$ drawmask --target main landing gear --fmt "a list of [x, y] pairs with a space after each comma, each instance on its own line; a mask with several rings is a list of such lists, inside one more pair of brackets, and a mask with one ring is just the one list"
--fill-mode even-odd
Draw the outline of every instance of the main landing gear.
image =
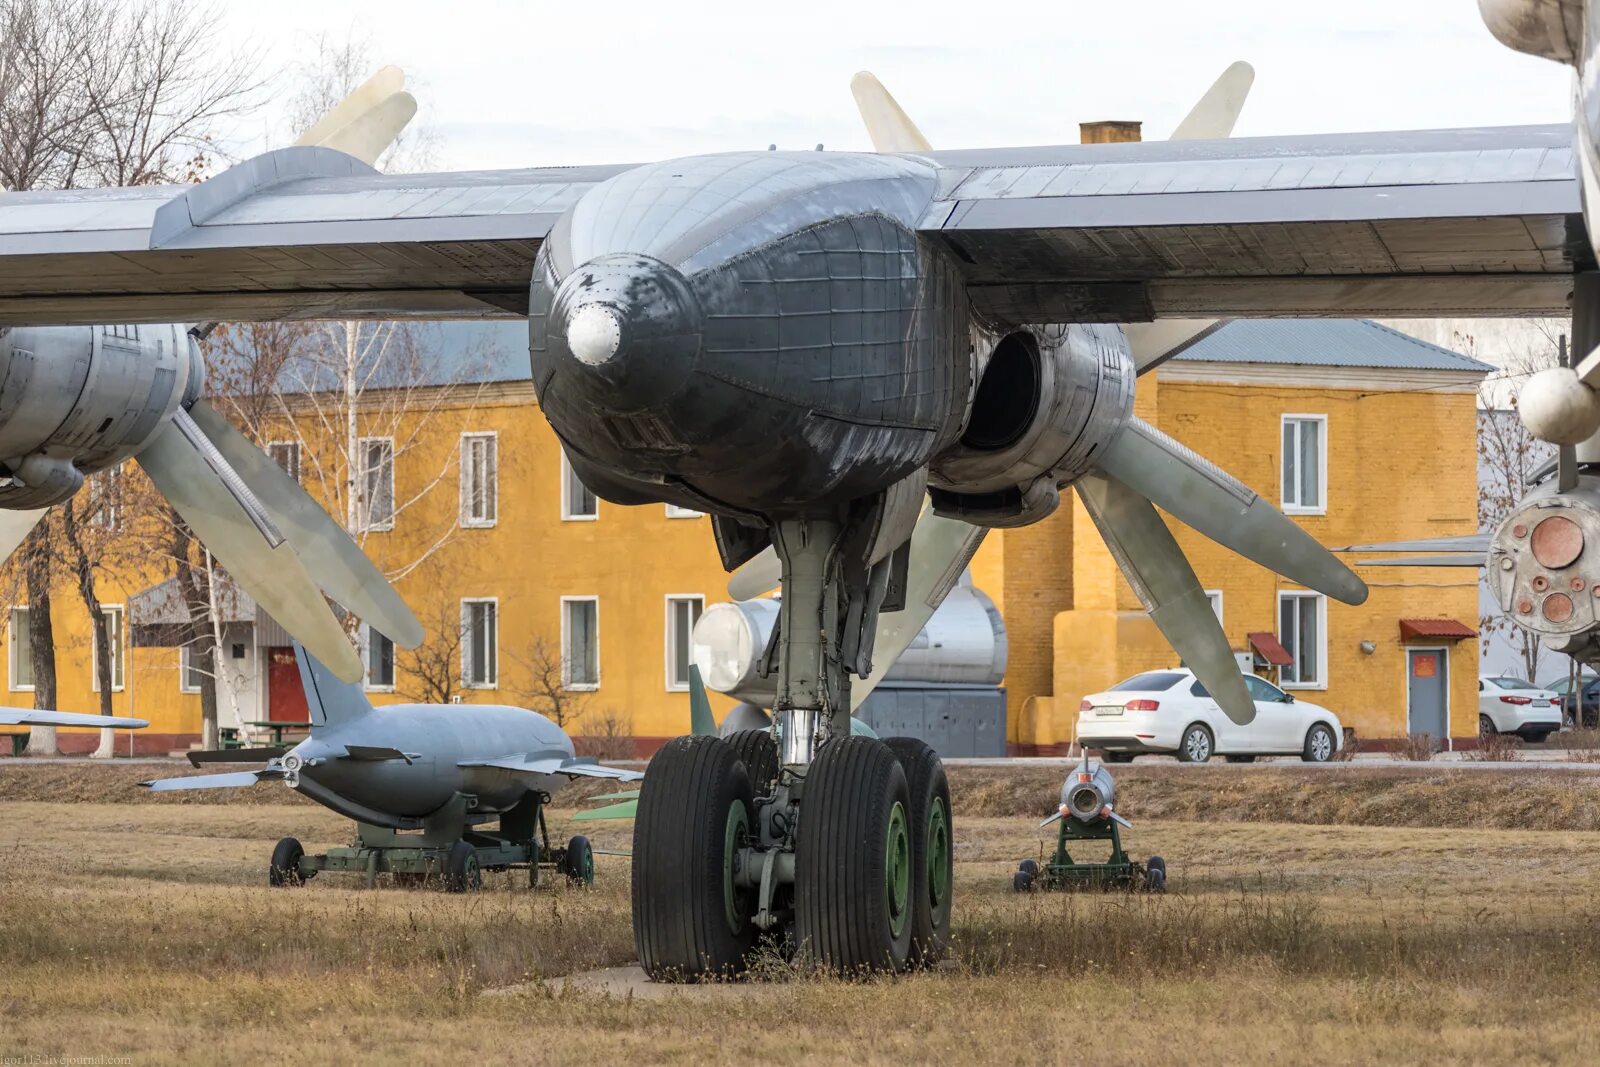
[[[775, 729], [673, 739], [656, 754], [643, 780], [635, 823], [632, 896], [635, 941], [641, 965], [657, 981], [691, 981], [737, 977], [760, 951], [774, 952], [841, 973], [894, 972], [938, 961], [947, 949], [950, 934], [952, 857], [949, 789], [939, 756], [919, 739], [850, 737], [848, 684], [838, 667], [849, 658], [818, 622], [848, 617], [849, 586], [832, 573], [836, 527], [785, 523], [773, 533], [784, 568], [784, 605], [775, 648], [780, 684]], [[875, 625], [875, 610], [854, 615]]]

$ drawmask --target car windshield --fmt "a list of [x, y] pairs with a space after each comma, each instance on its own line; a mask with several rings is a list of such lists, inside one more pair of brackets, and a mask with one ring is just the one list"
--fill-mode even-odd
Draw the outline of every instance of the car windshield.
[[1139, 691], [1165, 691], [1184, 679], [1185, 675], [1175, 672], [1146, 672], [1127, 679], [1111, 687], [1108, 692]]
[[1494, 684], [1503, 689], [1517, 690], [1522, 689], [1532, 689], [1537, 688], [1527, 680], [1514, 676], [1501, 676], [1489, 679]]

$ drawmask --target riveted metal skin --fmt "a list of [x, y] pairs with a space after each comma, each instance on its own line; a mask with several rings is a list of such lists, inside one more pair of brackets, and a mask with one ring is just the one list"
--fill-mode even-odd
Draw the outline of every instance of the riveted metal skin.
[[1600, 602], [1583, 592], [1600, 582], [1600, 484], [1586, 477], [1577, 489], [1557, 494], [1551, 482], [1533, 492], [1505, 519], [1493, 535], [1487, 556], [1485, 573], [1498, 602], [1522, 626], [1539, 635], [1553, 648], [1566, 648], [1600, 626]]
[[0, 488], [0, 507], [15, 509], [39, 508], [64, 501], [80, 487], [84, 476], [116, 464], [142, 450], [180, 407], [194, 403], [203, 385], [203, 363], [194, 344], [182, 326], [167, 324], [107, 327], [17, 327], [0, 335], [0, 461], [12, 476], [13, 484]]
[[[530, 290], [530, 344], [533, 379], [542, 406], [585, 484], [615, 503], [667, 502], [775, 520], [816, 511], [819, 501], [846, 501], [876, 494], [926, 465], [959, 437], [973, 386], [966, 292], [952, 255], [917, 236], [916, 227], [936, 191], [935, 170], [923, 161], [896, 157], [765, 152], [698, 157], [633, 168], [594, 187], [566, 212], [541, 247]], [[594, 299], [621, 313], [619, 354], [599, 365], [579, 359], [568, 346], [565, 326], [573, 312]]]

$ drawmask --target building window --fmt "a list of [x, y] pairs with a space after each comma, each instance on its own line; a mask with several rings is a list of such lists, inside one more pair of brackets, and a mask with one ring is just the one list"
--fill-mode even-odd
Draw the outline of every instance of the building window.
[[1205, 592], [1208, 602], [1220, 624], [1224, 624], [1223, 598], [1223, 594], [1221, 590], [1206, 590]]
[[1282, 485], [1281, 500], [1284, 511], [1292, 513], [1324, 513], [1326, 508], [1326, 415], [1284, 415], [1282, 421]]
[[1279, 640], [1293, 661], [1280, 669], [1280, 684], [1286, 687], [1326, 688], [1326, 599], [1320, 593], [1279, 593]]
[[395, 651], [393, 642], [385, 635], [369, 627], [365, 630], [367, 635], [366, 648], [367, 680], [366, 686], [369, 690], [382, 691], [393, 691], [395, 684]]
[[362, 499], [361, 504], [362, 527], [367, 530], [388, 530], [393, 528], [395, 514], [394, 493], [394, 446], [391, 438], [365, 438], [360, 441]]
[[298, 484], [301, 479], [301, 451], [299, 441], [279, 441], [268, 443], [267, 450], [270, 458]]
[[13, 691], [30, 691], [34, 689], [30, 624], [28, 608], [23, 607], [12, 608], [8, 628], [9, 642], [9, 688]]
[[665, 505], [665, 516], [670, 519], [685, 519], [702, 517], [704, 513], [694, 509], [683, 507], [669, 503]]
[[464, 433], [461, 438], [460, 521], [463, 527], [493, 527], [497, 518], [497, 434], [489, 433]]
[[561, 459], [562, 481], [562, 518], [566, 520], [595, 520], [598, 516], [597, 498], [577, 476], [563, 451]]
[[200, 693], [208, 673], [200, 665], [200, 657], [194, 642], [180, 646], [180, 691], [184, 693]]
[[122, 488], [122, 467], [120, 464], [92, 476], [88, 481], [89, 522], [93, 525], [109, 529], [116, 529], [119, 519], [119, 505]]
[[689, 688], [689, 667], [692, 661], [692, 631], [703, 610], [703, 596], [667, 596], [666, 643], [666, 685], [668, 690], [683, 691]]
[[470, 688], [495, 688], [498, 683], [498, 638], [497, 601], [493, 599], [463, 599], [461, 605], [463, 684]]
[[[120, 691], [124, 688], [123, 622], [123, 610], [121, 606], [108, 606], [102, 605], [102, 612], [106, 619], [111, 660], [110, 665], [110, 678], [113, 692]], [[96, 692], [100, 692], [99, 679], [99, 657], [98, 644], [91, 638], [91, 650], [92, 689]]]
[[593, 597], [563, 597], [562, 602], [562, 650], [563, 684], [565, 688], [576, 690], [598, 689], [600, 677], [598, 640], [598, 600]]

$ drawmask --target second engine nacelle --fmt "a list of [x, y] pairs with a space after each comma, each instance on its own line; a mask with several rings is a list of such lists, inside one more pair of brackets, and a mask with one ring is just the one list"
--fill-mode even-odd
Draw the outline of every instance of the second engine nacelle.
[[1481, 15], [1487, 27], [1500, 42], [1514, 50], [1575, 66], [1582, 47], [1584, 0], [1478, 0]]
[[935, 458], [930, 468], [929, 493], [937, 512], [982, 526], [1001, 527], [1027, 525], [1053, 512], [1059, 501], [1059, 488], [1088, 473], [1103, 448], [1117, 435], [1133, 408], [1135, 370], [1121, 329], [1111, 325], [1051, 325], [1019, 327], [995, 340], [975, 393], [966, 429], [956, 445]]
[[145, 446], [180, 407], [199, 397], [205, 372], [196, 344], [181, 324], [17, 328], [0, 336], [0, 508], [37, 509], [67, 500], [81, 486], [84, 476], [117, 464]]

